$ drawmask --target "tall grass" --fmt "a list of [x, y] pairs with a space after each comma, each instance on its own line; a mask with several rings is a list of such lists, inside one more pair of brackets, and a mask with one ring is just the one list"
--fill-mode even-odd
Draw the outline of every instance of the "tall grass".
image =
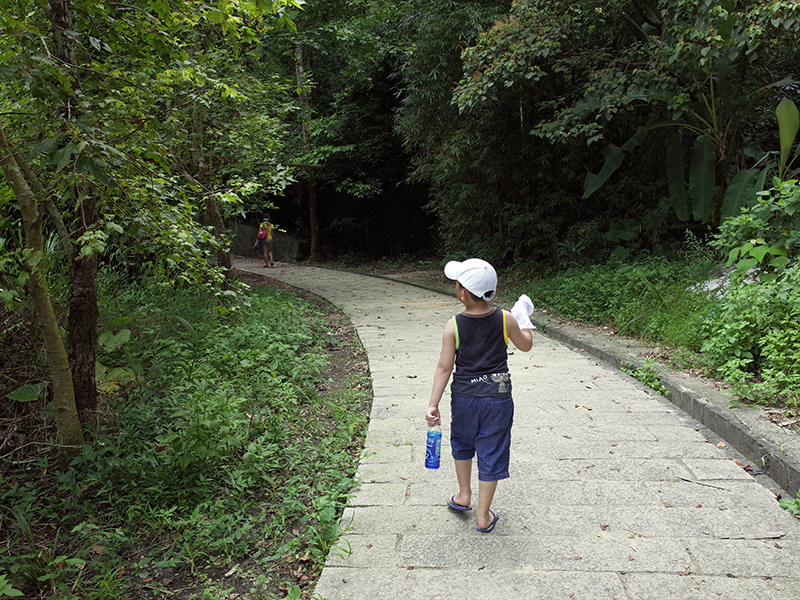
[[634, 262], [571, 267], [550, 277], [525, 278], [519, 271], [517, 275], [518, 284], [513, 293], [527, 293], [537, 306], [545, 307], [565, 318], [611, 326], [622, 334], [640, 337], [647, 340], [696, 351], [700, 350], [703, 342], [699, 328], [717, 301], [715, 298], [699, 290], [698, 285], [710, 278], [714, 269], [714, 261], [700, 255], [691, 260], [676, 261], [661, 257], [647, 257]]

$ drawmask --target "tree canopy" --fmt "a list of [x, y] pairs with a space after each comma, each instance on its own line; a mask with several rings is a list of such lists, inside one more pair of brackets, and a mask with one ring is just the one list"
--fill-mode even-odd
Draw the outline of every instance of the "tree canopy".
[[106, 271], [146, 283], [163, 279], [178, 285], [206, 285], [219, 289], [222, 310], [231, 293], [224, 281], [232, 221], [253, 219], [269, 208], [278, 208], [278, 221], [294, 235], [311, 240], [314, 256], [354, 251], [385, 255], [419, 252], [480, 255], [501, 265], [531, 259], [553, 263], [596, 259], [680, 244], [686, 228], [702, 235], [757, 201], [757, 191], [769, 186], [773, 175], [790, 178], [795, 139], [777, 125], [793, 121], [784, 104], [798, 94], [793, 72], [800, 21], [798, 3], [788, 0], [639, 0], [600, 2], [546, 0], [390, 1], [342, 0], [322, 3], [285, 0], [228, 3], [55, 0], [45, 2], [6, 2], [0, 17], [0, 141], [3, 148], [2, 298], [10, 309], [25, 306], [25, 286], [42, 316], [54, 306], [50, 337], [57, 335], [59, 315], [68, 313], [68, 361], [80, 411], [93, 409], [93, 349], [97, 336], [96, 277]]

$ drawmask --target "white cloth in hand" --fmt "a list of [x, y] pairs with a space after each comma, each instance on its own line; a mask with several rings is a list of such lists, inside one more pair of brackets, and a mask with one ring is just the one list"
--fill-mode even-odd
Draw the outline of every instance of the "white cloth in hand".
[[522, 294], [510, 311], [517, 321], [518, 324], [521, 329], [537, 329], [530, 321], [529, 315], [533, 313], [534, 306], [529, 296]]

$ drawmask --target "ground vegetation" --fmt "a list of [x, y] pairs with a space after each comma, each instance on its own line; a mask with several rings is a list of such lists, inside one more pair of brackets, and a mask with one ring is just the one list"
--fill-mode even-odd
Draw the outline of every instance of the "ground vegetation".
[[[100, 398], [89, 441], [72, 457], [63, 458], [55, 446], [52, 407], [37, 395], [4, 397], [0, 513], [0, 590], [31, 598], [242, 598], [305, 597], [339, 535], [341, 510], [352, 486], [372, 401], [366, 358], [350, 323], [330, 305], [305, 293], [243, 273], [238, 278], [251, 286], [240, 309], [223, 316], [214, 310], [214, 294], [191, 289], [176, 293], [164, 284], [145, 289], [119, 286], [119, 280], [102, 280], [101, 293], [104, 301], [98, 365]], [[38, 383], [47, 375], [41, 364], [25, 364], [30, 349], [41, 351], [42, 337], [26, 330], [14, 313], [7, 313], [1, 349], [12, 358], [16, 375]]]

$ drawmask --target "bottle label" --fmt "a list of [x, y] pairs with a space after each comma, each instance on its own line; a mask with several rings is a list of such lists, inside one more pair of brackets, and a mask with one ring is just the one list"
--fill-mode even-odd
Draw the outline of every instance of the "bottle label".
[[427, 436], [425, 467], [431, 469], [438, 469], [440, 465], [441, 445], [441, 432], [430, 431]]

